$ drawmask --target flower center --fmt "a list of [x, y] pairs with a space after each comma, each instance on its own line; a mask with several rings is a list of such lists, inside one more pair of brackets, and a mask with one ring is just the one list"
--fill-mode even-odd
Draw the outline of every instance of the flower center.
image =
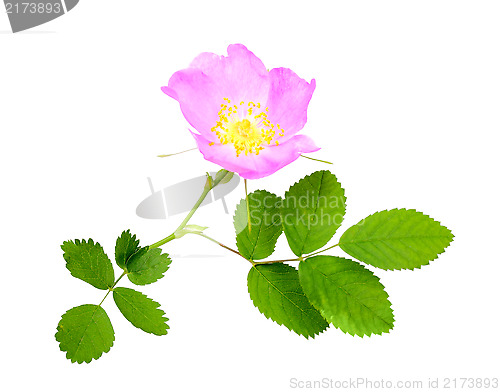
[[[284, 136], [284, 131], [279, 124], [274, 125], [268, 119], [268, 108], [262, 109], [260, 103], [249, 102], [245, 105], [245, 101], [241, 101], [239, 105], [232, 104], [230, 99], [224, 98], [225, 104], [221, 104], [221, 108], [218, 113], [219, 119], [211, 131], [215, 132], [221, 144], [225, 144], [232, 143], [238, 157], [243, 151], [246, 155], [255, 153], [257, 156], [263, 150], [265, 145], [270, 145], [278, 130], [278, 137]], [[277, 146], [280, 141], [274, 140]], [[212, 142], [208, 145], [213, 145], [216, 143]]]

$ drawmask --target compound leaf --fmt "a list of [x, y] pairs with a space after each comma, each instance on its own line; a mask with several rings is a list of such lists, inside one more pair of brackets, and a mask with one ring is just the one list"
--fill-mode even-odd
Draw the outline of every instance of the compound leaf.
[[423, 213], [414, 210], [400, 209], [394, 209], [374, 213], [347, 230], [340, 238], [339, 245], [346, 253], [359, 260], [385, 270], [394, 270], [419, 268], [438, 257], [453, 240], [453, 235], [450, 230], [443, 226], [438, 222]]
[[85, 240], [65, 241], [61, 247], [64, 252], [63, 256], [66, 262], [66, 268], [70, 271], [71, 275], [88, 283], [99, 289], [107, 289], [112, 287], [114, 283], [114, 271], [110, 260], [99, 243], [95, 243], [90, 238], [87, 243]]
[[313, 337], [326, 329], [328, 324], [318, 311], [313, 307], [305, 295], [299, 282], [298, 271], [293, 267], [285, 264], [277, 263], [266, 265], [256, 265], [251, 268], [248, 275], [248, 290], [251, 298], [254, 304], [265, 317], [271, 319], [280, 325], [284, 325], [290, 330], [307, 338]]
[[126, 266], [127, 276], [131, 282], [137, 285], [144, 285], [156, 282], [157, 280], [162, 278], [164, 273], [168, 270], [171, 260], [166, 252], [162, 254], [161, 249], [157, 248], [149, 249], [148, 247], [144, 247], [132, 255], [128, 260]]
[[284, 231], [291, 250], [298, 256], [312, 252], [323, 246], [330, 240], [342, 223], [345, 212], [345, 200], [344, 191], [337, 179], [331, 172], [325, 170], [316, 172], [305, 177], [290, 187], [286, 193], [281, 212]]
[[124, 269], [128, 259], [135, 253], [140, 249], [139, 242], [135, 235], [131, 235], [130, 230], [127, 230], [122, 232], [121, 236], [117, 238], [115, 249], [115, 259], [117, 264], [120, 268]]
[[393, 328], [394, 318], [388, 296], [378, 278], [370, 271], [360, 264], [352, 260], [331, 256], [315, 256], [300, 262], [299, 267], [299, 278], [304, 291], [311, 303], [319, 310], [325, 319], [344, 332], [349, 334], [362, 336], [387, 332]]
[[165, 315], [163, 310], [159, 309], [160, 304], [147, 297], [146, 295], [132, 289], [120, 287], [113, 290], [113, 297], [116, 304], [120, 311], [128, 321], [129, 321], [136, 327], [148, 333], [151, 333], [157, 335], [163, 335], [167, 334], [168, 325], [166, 323], [169, 319], [163, 316]]
[[56, 339], [59, 343], [60, 350], [66, 353], [66, 357], [72, 361], [80, 363], [85, 362], [89, 363], [94, 359], [100, 358], [103, 353], [108, 352], [113, 345], [114, 341], [114, 331], [109, 318], [103, 308], [97, 305], [88, 304], [72, 308], [63, 315], [57, 327]]
[[[234, 219], [234, 225], [236, 233], [236, 241], [239, 252], [246, 258], [252, 260], [257, 260], [265, 258], [271, 255], [274, 251], [277, 240], [282, 232], [280, 209], [281, 198], [269, 192], [262, 190], [258, 190], [248, 195], [248, 210], [247, 212], [247, 200], [243, 198], [236, 208]], [[248, 224], [248, 212], [250, 215], [250, 230]]]

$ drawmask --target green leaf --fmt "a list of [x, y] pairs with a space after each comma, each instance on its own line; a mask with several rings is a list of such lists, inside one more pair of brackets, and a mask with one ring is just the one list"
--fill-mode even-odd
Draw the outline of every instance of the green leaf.
[[449, 246], [454, 237], [450, 230], [428, 216], [414, 210], [398, 209], [379, 212], [369, 216], [347, 230], [340, 238], [339, 245], [346, 253], [359, 260], [385, 270], [394, 270], [419, 268], [433, 260]]
[[164, 273], [168, 270], [171, 260], [166, 253], [162, 254], [161, 249], [157, 248], [149, 249], [148, 247], [144, 247], [130, 257], [126, 265], [127, 276], [131, 282], [137, 285], [144, 285], [156, 282], [157, 280], [162, 278]]
[[337, 179], [331, 172], [325, 170], [312, 173], [293, 185], [286, 193], [281, 212], [284, 231], [291, 250], [298, 256], [312, 252], [323, 246], [330, 240], [342, 223], [345, 212], [345, 200], [344, 191]]
[[99, 289], [107, 289], [112, 287], [114, 283], [114, 271], [110, 260], [99, 243], [95, 243], [90, 238], [87, 243], [85, 240], [65, 241], [61, 247], [64, 252], [63, 256], [66, 261], [66, 267], [71, 273], [71, 275], [88, 283]]
[[306, 295], [314, 306], [319, 310], [325, 319], [344, 332], [349, 334], [362, 336], [387, 332], [393, 328], [394, 318], [388, 296], [378, 278], [370, 271], [360, 264], [352, 260], [330, 256], [315, 256], [300, 262], [299, 267], [300, 282]]
[[63, 315], [57, 327], [56, 339], [59, 343], [60, 350], [66, 353], [66, 357], [72, 361], [80, 363], [85, 362], [89, 363], [94, 359], [98, 359], [103, 353], [108, 352], [113, 345], [114, 339], [114, 331], [111, 323], [106, 313], [103, 308], [97, 305], [88, 304], [72, 308]]
[[238, 250], [246, 259], [257, 260], [265, 258], [273, 253], [278, 238], [282, 232], [281, 220], [279, 206], [280, 208], [281, 198], [269, 192], [262, 190], [258, 190], [248, 195], [250, 219], [251, 226], [249, 231], [248, 222], [247, 203], [245, 199], [241, 200], [236, 209], [234, 219], [234, 225], [236, 233], [236, 239]]
[[313, 337], [326, 329], [328, 324], [318, 311], [313, 307], [305, 295], [299, 282], [298, 271], [293, 267], [285, 264], [277, 263], [266, 265], [256, 265], [251, 268], [248, 275], [248, 290], [251, 298], [254, 304], [265, 317], [271, 319], [280, 325], [284, 325], [290, 330], [307, 338]]
[[121, 236], [117, 238], [115, 249], [115, 259], [117, 264], [120, 268], [124, 269], [128, 259], [135, 253], [140, 249], [139, 242], [135, 235], [131, 235], [130, 230], [127, 230], [122, 232]]
[[117, 306], [126, 319], [132, 323], [136, 327], [148, 333], [151, 333], [157, 335], [163, 335], [167, 334], [168, 325], [166, 323], [169, 318], [163, 317], [165, 314], [163, 310], [159, 309], [160, 304], [147, 297], [146, 295], [132, 289], [120, 287], [113, 290], [113, 297]]

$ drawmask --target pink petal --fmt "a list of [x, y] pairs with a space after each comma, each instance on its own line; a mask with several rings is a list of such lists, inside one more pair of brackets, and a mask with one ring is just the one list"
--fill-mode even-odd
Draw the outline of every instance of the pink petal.
[[206, 75], [210, 77], [219, 88], [220, 99], [225, 98], [231, 99], [234, 103], [238, 104], [242, 101], [248, 103], [249, 101], [265, 103], [266, 102], [270, 85], [269, 80], [269, 73], [261, 60], [257, 57], [243, 45], [239, 44], [228, 45], [228, 56], [219, 56], [213, 53], [203, 53], [196, 57], [189, 67], [199, 69]]
[[316, 86], [316, 83], [314, 79], [309, 83], [302, 79], [290, 69], [286, 68], [275, 68], [270, 71], [271, 86], [267, 103], [269, 120], [275, 125], [279, 124], [285, 131], [285, 136], [279, 139], [285, 141], [301, 130], [307, 121], [307, 108]]
[[184, 69], [173, 74], [169, 81], [168, 86], [162, 88], [163, 92], [179, 102], [183, 114], [189, 124], [208, 139], [212, 141], [218, 139], [211, 129], [219, 119], [218, 113], [220, 106], [218, 88], [212, 79], [199, 70], [195, 69]]
[[197, 143], [199, 150], [203, 154], [205, 159], [219, 165], [225, 169], [237, 173], [242, 177], [248, 179], [255, 179], [268, 176], [297, 159], [301, 153], [313, 152], [319, 149], [310, 138], [304, 135], [298, 135], [279, 145], [267, 146], [261, 151], [259, 155], [251, 154], [246, 155], [242, 154], [237, 158], [233, 144], [227, 144], [223, 145], [219, 143], [210, 146], [209, 141], [202, 136], [192, 133]]

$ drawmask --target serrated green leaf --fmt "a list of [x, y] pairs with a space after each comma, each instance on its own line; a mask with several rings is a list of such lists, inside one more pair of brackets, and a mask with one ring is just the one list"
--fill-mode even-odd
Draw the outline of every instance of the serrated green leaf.
[[428, 216], [414, 210], [398, 209], [378, 212], [369, 216], [357, 224], [348, 229], [340, 238], [339, 245], [346, 253], [359, 260], [379, 268], [387, 270], [414, 269], [428, 264], [448, 247], [453, 239], [453, 235], [450, 230]]
[[242, 199], [236, 208], [234, 219], [237, 246], [239, 251], [246, 259], [257, 260], [265, 258], [271, 255], [274, 251], [277, 240], [282, 232], [280, 209], [281, 198], [269, 192], [262, 190], [258, 190], [248, 195], [250, 218], [251, 227], [249, 231], [248, 222], [247, 204], [246, 199]]
[[144, 285], [153, 283], [162, 278], [164, 273], [168, 270], [171, 260], [166, 253], [161, 254], [161, 249], [157, 248], [150, 249], [147, 247], [143, 247], [128, 259], [126, 266], [127, 276], [131, 282], [137, 285]]
[[313, 252], [323, 246], [330, 240], [342, 223], [345, 212], [345, 200], [344, 191], [337, 179], [331, 172], [325, 170], [312, 173], [296, 183], [286, 192], [281, 211], [283, 228], [290, 248], [297, 256]]
[[326, 329], [328, 324], [318, 311], [313, 307], [305, 295], [299, 282], [298, 271], [293, 267], [285, 264], [275, 263], [267, 265], [256, 265], [251, 268], [248, 275], [248, 290], [251, 298], [254, 304], [265, 317], [271, 319], [280, 325], [284, 325], [290, 330], [307, 338], [313, 337]]
[[114, 331], [109, 318], [103, 308], [97, 305], [88, 304], [72, 308], [63, 315], [57, 327], [56, 339], [60, 344], [59, 346], [61, 351], [66, 352], [66, 357], [72, 361], [80, 363], [85, 362], [89, 363], [94, 359], [100, 358], [103, 353], [108, 352], [113, 345], [114, 339]]
[[87, 243], [85, 240], [65, 241], [61, 247], [64, 252], [63, 256], [66, 262], [66, 267], [71, 273], [71, 275], [88, 283], [99, 289], [107, 289], [112, 287], [114, 283], [114, 271], [110, 260], [99, 243], [95, 243], [90, 238]]
[[140, 242], [136, 237], [136, 236], [131, 234], [129, 229], [122, 232], [121, 236], [117, 238], [115, 249], [115, 259], [117, 264], [120, 268], [124, 269], [128, 259], [135, 253], [140, 249], [139, 242]]
[[299, 267], [299, 278], [304, 291], [311, 303], [319, 310], [325, 319], [344, 332], [353, 335], [361, 336], [388, 332], [393, 328], [394, 318], [388, 296], [378, 278], [370, 271], [360, 264], [352, 260], [330, 256], [315, 256], [300, 262]]
[[165, 314], [163, 310], [159, 309], [160, 304], [147, 297], [146, 295], [132, 289], [120, 287], [113, 290], [113, 297], [116, 304], [120, 311], [128, 321], [129, 321], [136, 327], [148, 333], [151, 333], [157, 335], [163, 335], [167, 334], [168, 325], [166, 323], [169, 318], [163, 317]]

